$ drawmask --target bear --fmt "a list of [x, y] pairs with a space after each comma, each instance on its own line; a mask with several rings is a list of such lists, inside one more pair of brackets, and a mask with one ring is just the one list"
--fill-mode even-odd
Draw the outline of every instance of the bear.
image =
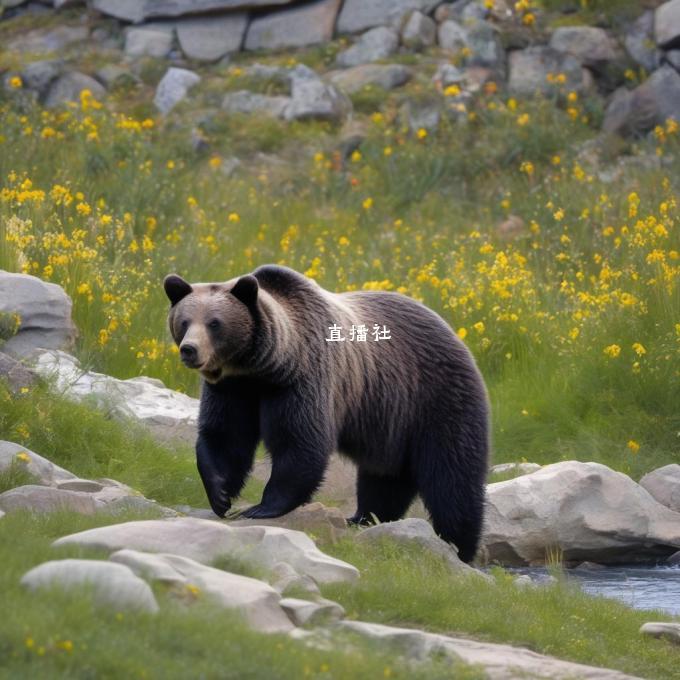
[[246, 274], [221, 283], [189, 283], [174, 273], [164, 279], [164, 288], [171, 304], [167, 322], [183, 363], [202, 374], [196, 451], [197, 467], [213, 511], [223, 518], [241, 491], [252, 467], [257, 444], [262, 440], [271, 459], [271, 473], [260, 503], [237, 514], [250, 519], [279, 517], [310, 501], [322, 482], [329, 457], [336, 450], [357, 465], [357, 511], [347, 522], [362, 525], [401, 519], [419, 493], [437, 535], [457, 548], [460, 559], [470, 563], [476, 554], [482, 528], [490, 439], [489, 431], [490, 409], [487, 389], [471, 352], [438, 314], [420, 302], [398, 292], [365, 290], [333, 293], [291, 268], [267, 263]]

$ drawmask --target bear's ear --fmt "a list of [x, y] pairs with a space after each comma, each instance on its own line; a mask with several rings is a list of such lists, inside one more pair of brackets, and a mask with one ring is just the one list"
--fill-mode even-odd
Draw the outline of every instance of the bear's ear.
[[257, 279], [253, 276], [249, 274], [240, 277], [236, 283], [230, 291], [233, 295], [247, 306], [252, 307], [255, 303], [257, 298], [259, 285]]
[[173, 307], [176, 304], [193, 291], [191, 285], [179, 276], [175, 274], [171, 274], [164, 278], [164, 289]]

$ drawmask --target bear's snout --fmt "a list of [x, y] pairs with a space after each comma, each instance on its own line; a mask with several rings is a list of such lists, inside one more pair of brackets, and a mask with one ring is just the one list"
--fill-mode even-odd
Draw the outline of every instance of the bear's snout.
[[183, 343], [180, 347], [180, 354], [182, 362], [189, 368], [195, 368], [199, 366], [198, 355], [198, 350], [196, 346], [190, 343]]

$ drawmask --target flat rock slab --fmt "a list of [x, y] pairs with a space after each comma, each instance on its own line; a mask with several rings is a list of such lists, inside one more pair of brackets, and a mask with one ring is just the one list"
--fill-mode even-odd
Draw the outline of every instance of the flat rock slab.
[[523, 95], [530, 95], [538, 93], [548, 94], [554, 91], [554, 85], [547, 80], [549, 73], [561, 73], [565, 75], [566, 81], [565, 87], [577, 91], [584, 91], [586, 84], [581, 64], [575, 57], [558, 51], [546, 46], [536, 46], [510, 52], [509, 57], [509, 75], [508, 88], [510, 92]]
[[487, 643], [435, 634], [413, 629], [399, 628], [377, 624], [352, 621], [344, 621], [337, 624], [339, 628], [352, 631], [379, 644], [382, 649], [390, 649], [408, 659], [426, 660], [432, 656], [444, 656], [469, 664], [480, 665], [491, 680], [524, 680], [528, 678], [541, 678], [556, 680], [630, 680], [634, 677], [617, 671], [563, 661], [522, 648], [499, 644]]
[[62, 510], [66, 510], [90, 516], [96, 512], [98, 505], [92, 494], [55, 488], [46, 486], [30, 485], [25, 485], [3, 492], [0, 496], [0, 508], [8, 513], [23, 510], [39, 513], [48, 513]]
[[76, 590], [88, 587], [92, 588], [95, 602], [119, 610], [123, 609], [155, 613], [160, 609], [148, 584], [136, 575], [126, 566], [103, 561], [78, 559], [65, 559], [46, 562], [32, 569], [22, 577], [21, 584], [32, 590], [57, 587], [67, 590]]
[[123, 549], [176, 554], [208, 565], [221, 556], [237, 556], [269, 571], [279, 562], [288, 562], [299, 574], [309, 576], [320, 583], [327, 583], [357, 580], [359, 571], [351, 565], [326, 555], [317, 548], [312, 539], [302, 532], [276, 527], [257, 526], [243, 527], [234, 527], [210, 520], [191, 518], [174, 518], [165, 520], [136, 521], [92, 529], [61, 538], [54, 542], [54, 546], [67, 545], [89, 546], [114, 551]]
[[627, 476], [598, 463], [567, 461], [545, 466], [532, 474], [489, 485], [487, 489], [487, 505], [483, 543], [488, 559], [514, 565], [543, 564], [551, 551], [557, 549], [565, 561], [591, 561], [603, 564], [644, 562], [668, 556], [680, 547], [680, 515], [659, 503], [643, 488]]
[[640, 633], [654, 637], [668, 640], [676, 644], [680, 644], [680, 624], [676, 623], [660, 622], [646, 622], [640, 629]]
[[365, 64], [344, 70], [336, 71], [329, 75], [329, 80], [338, 88], [348, 94], [353, 94], [368, 86], [382, 88], [386, 90], [391, 90], [408, 82], [413, 77], [413, 71], [409, 67], [398, 64], [389, 64], [385, 65], [375, 64]]
[[16, 443], [0, 440], [0, 472], [6, 472], [12, 465], [19, 466], [25, 466], [26, 471], [42, 485], [53, 486], [77, 479], [75, 475], [36, 453]]
[[133, 26], [126, 29], [125, 34], [125, 44], [124, 48], [125, 54], [131, 57], [138, 57], [147, 56], [159, 58], [163, 58], [167, 56], [172, 48], [174, 36], [174, 27], [172, 24], [156, 23], [151, 23], [146, 25], [137, 27]]
[[175, 586], [180, 585], [199, 596], [203, 594], [221, 606], [241, 612], [250, 626], [256, 630], [263, 632], [287, 632], [293, 628], [294, 624], [281, 604], [281, 597], [275, 589], [262, 581], [207, 566], [188, 558], [172, 554], [149, 554], [132, 550], [122, 550], [111, 555], [110, 559], [115, 563], [124, 564], [141, 577], [154, 581], [161, 581]]
[[441, 4], [439, 0], [345, 0], [337, 22], [337, 30], [341, 33], [355, 33], [370, 28], [387, 25], [398, 26], [410, 11], [416, 10], [428, 15], [437, 5]]
[[369, 30], [363, 34], [352, 46], [338, 53], [336, 60], [336, 64], [341, 67], [352, 67], [384, 59], [395, 53], [399, 44], [399, 35], [392, 29], [383, 26]]
[[16, 357], [24, 357], [39, 347], [50, 349], [60, 349], [68, 347], [73, 343], [76, 333], [75, 327], [71, 319], [72, 301], [60, 286], [43, 281], [33, 276], [8, 272], [0, 270], [0, 315], [17, 315], [19, 323], [17, 333], [3, 344], [2, 351]]
[[145, 377], [121, 380], [102, 374], [85, 370], [80, 365], [78, 360], [64, 352], [51, 351], [37, 354], [34, 358], [34, 368], [40, 375], [55, 378], [57, 387], [63, 394], [77, 401], [93, 397], [99, 407], [117, 417], [137, 420], [161, 440], [179, 439], [193, 444], [196, 438], [199, 401], [181, 393], [168, 389], [160, 381]]
[[214, 16], [185, 19], [177, 23], [176, 27], [178, 40], [183, 53], [189, 58], [200, 61], [211, 62], [216, 61], [228, 54], [239, 51], [243, 42], [248, 21], [248, 14], [241, 12], [236, 12], [221, 16]]

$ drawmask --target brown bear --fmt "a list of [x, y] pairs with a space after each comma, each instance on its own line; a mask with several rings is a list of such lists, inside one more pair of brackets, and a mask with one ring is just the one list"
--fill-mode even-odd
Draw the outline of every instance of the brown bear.
[[221, 283], [190, 284], [175, 274], [165, 278], [164, 287], [171, 304], [169, 326], [185, 366], [199, 370], [203, 377], [196, 451], [198, 467], [212, 510], [222, 517], [239, 494], [252, 467], [256, 445], [262, 439], [271, 458], [272, 470], [260, 503], [240, 513], [245, 518], [276, 518], [309, 501], [323, 480], [328, 458], [336, 449], [358, 465], [356, 513], [350, 523], [386, 522], [401, 518], [419, 493], [438, 535], [457, 546], [461, 560], [470, 561], [475, 557], [482, 525], [489, 444], [489, 401], [482, 377], [469, 350], [438, 314], [411, 298], [395, 292], [375, 291], [332, 293], [290, 268], [265, 264], [246, 275]]

